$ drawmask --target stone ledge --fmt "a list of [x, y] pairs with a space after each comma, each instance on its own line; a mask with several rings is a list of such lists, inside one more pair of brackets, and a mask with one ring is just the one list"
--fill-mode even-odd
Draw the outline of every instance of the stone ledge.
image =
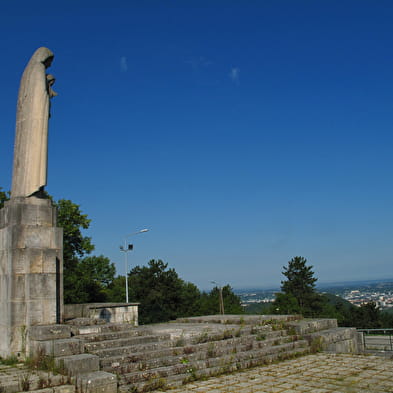
[[71, 337], [71, 327], [66, 325], [54, 324], [52, 325], [42, 325], [30, 326], [28, 330], [29, 339], [38, 341], [53, 340], [69, 338]]
[[101, 371], [94, 372], [83, 374], [77, 377], [76, 385], [79, 392], [90, 393], [117, 393], [117, 379], [116, 375], [107, 372]]

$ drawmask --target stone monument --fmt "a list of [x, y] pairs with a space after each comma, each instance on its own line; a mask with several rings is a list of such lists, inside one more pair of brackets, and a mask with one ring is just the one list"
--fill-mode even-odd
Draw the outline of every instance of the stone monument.
[[45, 71], [51, 65], [54, 55], [49, 49], [42, 47], [35, 51], [24, 71], [21, 81], [18, 95], [11, 198], [0, 211], [0, 356], [5, 357], [12, 355], [25, 356], [29, 349], [29, 327], [37, 325], [48, 325], [62, 322], [63, 306], [63, 230], [57, 227], [57, 212], [50, 199], [45, 198], [44, 188], [47, 182], [47, 168], [48, 124], [50, 113], [50, 99], [57, 94], [52, 89], [54, 77]]

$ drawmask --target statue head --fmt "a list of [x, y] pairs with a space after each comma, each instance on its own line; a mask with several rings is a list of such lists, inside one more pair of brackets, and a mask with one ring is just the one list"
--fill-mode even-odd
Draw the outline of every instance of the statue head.
[[34, 53], [30, 61], [44, 64], [45, 68], [51, 67], [50, 66], [54, 57], [54, 55], [52, 51], [45, 47], [39, 47]]

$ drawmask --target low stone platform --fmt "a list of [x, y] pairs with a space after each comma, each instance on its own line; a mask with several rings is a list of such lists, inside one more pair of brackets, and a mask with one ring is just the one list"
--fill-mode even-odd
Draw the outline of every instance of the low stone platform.
[[212, 378], [204, 381], [196, 381], [176, 389], [167, 390], [163, 389], [158, 392], [177, 393], [197, 392], [202, 393], [228, 393], [232, 392], [241, 393], [302, 393], [306, 392], [319, 393], [393, 393], [393, 360], [375, 356], [319, 353], [285, 361], [279, 363]]

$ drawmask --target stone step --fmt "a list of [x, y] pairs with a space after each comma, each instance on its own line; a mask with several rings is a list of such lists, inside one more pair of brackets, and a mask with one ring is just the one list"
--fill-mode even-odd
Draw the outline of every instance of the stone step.
[[314, 319], [312, 320], [303, 320], [295, 322], [288, 322], [288, 326], [292, 327], [296, 330], [297, 334], [302, 335], [311, 333], [328, 329], [337, 328], [337, 319]]
[[144, 344], [156, 343], [164, 345], [171, 345], [174, 343], [170, 340], [170, 336], [165, 334], [165, 335], [140, 336], [114, 340], [110, 340], [95, 342], [85, 343], [84, 346], [86, 352], [92, 353], [96, 354], [100, 356], [108, 356], [109, 351], [111, 353], [118, 351], [123, 352], [131, 347], [133, 351], [137, 351], [139, 346], [143, 347]]
[[[241, 370], [262, 365], [269, 364], [273, 362], [306, 355], [309, 353], [308, 348], [301, 348], [281, 353], [266, 354], [262, 357], [257, 357], [223, 366], [222, 365], [205, 368], [181, 374], [174, 375], [170, 375], [160, 380], [159, 383], [169, 389], [182, 386], [195, 380], [199, 380], [211, 377]], [[119, 392], [124, 393], [132, 389], [136, 392], [147, 392], [149, 387], [144, 383], [137, 383], [133, 385], [125, 385], [119, 386]], [[150, 384], [153, 386], [156, 380], [153, 378]]]
[[74, 338], [82, 339], [86, 342], [97, 342], [102, 341], [119, 339], [124, 338], [141, 336], [152, 335], [153, 333], [151, 329], [146, 329], [134, 328], [132, 329], [128, 329], [116, 331], [111, 331], [95, 333], [96, 332], [85, 334], [75, 335]]
[[212, 342], [182, 347], [162, 348], [150, 351], [133, 353], [128, 356], [115, 357], [100, 359], [100, 365], [103, 370], [120, 373], [124, 372], [128, 372], [156, 367], [178, 363], [179, 359], [188, 357], [199, 358], [213, 357], [217, 353], [230, 353], [236, 350], [240, 351], [249, 349], [253, 347], [254, 337], [247, 336], [214, 343]]
[[76, 379], [76, 386], [78, 392], [89, 393], [117, 393], [117, 379], [116, 375], [112, 374], [102, 371], [96, 371], [79, 375]]
[[23, 393], [75, 393], [76, 389], [77, 388], [73, 385], [63, 385], [59, 386], [51, 387], [46, 388], [33, 390], [23, 391]]
[[119, 381], [120, 385], [130, 385], [149, 382], [155, 379], [163, 378], [167, 378], [177, 374], [187, 374], [192, 377], [199, 369], [204, 372], [208, 369], [214, 369], [219, 368], [221, 373], [232, 371], [238, 369], [247, 368], [261, 363], [265, 358], [270, 362], [272, 358], [277, 359], [289, 357], [298, 354], [309, 353], [306, 340], [284, 344], [274, 347], [269, 347], [262, 350], [241, 352], [234, 354], [229, 354], [212, 358], [183, 362], [180, 358], [178, 364], [174, 365], [159, 367], [148, 370], [142, 370], [138, 372], [127, 373], [120, 375]]
[[76, 336], [83, 335], [102, 333], [106, 332], [110, 332], [131, 331], [138, 328], [133, 325], [125, 323], [104, 323], [106, 324], [88, 325], [69, 325], [70, 330], [71, 328], [72, 335]]
[[226, 324], [249, 325], [265, 325], [273, 323], [281, 322], [285, 322], [298, 321], [304, 318], [300, 315], [211, 315], [207, 316], [193, 317], [180, 318], [176, 319], [176, 322], [183, 323], [215, 323]]
[[40, 341], [32, 341], [30, 351], [32, 357], [36, 356], [41, 354], [55, 357], [66, 356], [80, 354], [84, 352], [83, 345], [83, 341], [73, 338], [69, 338], [67, 339], [50, 340]]
[[116, 356], [99, 360], [102, 369], [111, 372], [129, 372], [132, 370], [144, 369], [172, 364], [182, 357], [186, 358], [190, 357], [195, 358], [204, 358], [213, 357], [218, 355], [258, 349], [294, 341], [294, 338], [287, 336], [278, 336], [275, 331], [273, 337], [258, 341], [255, 335], [243, 336], [230, 339], [186, 346], [160, 349], [133, 353], [126, 356]]
[[55, 362], [56, 366], [69, 375], [72, 376], [95, 371], [99, 371], [99, 357], [91, 354], [80, 354], [78, 355], [74, 355], [55, 358]]
[[92, 351], [91, 353], [98, 356], [101, 359], [112, 357], [116, 357], [129, 356], [133, 355], [134, 353], [145, 352], [145, 353], [159, 349], [167, 348], [173, 346], [173, 342], [168, 340], [160, 342], [156, 341], [149, 343], [120, 347], [109, 348]]
[[43, 341], [48, 340], [55, 340], [62, 339], [71, 338], [71, 327], [66, 325], [59, 325], [53, 324], [55, 325], [44, 325], [30, 326], [28, 330], [28, 334], [29, 340]]

